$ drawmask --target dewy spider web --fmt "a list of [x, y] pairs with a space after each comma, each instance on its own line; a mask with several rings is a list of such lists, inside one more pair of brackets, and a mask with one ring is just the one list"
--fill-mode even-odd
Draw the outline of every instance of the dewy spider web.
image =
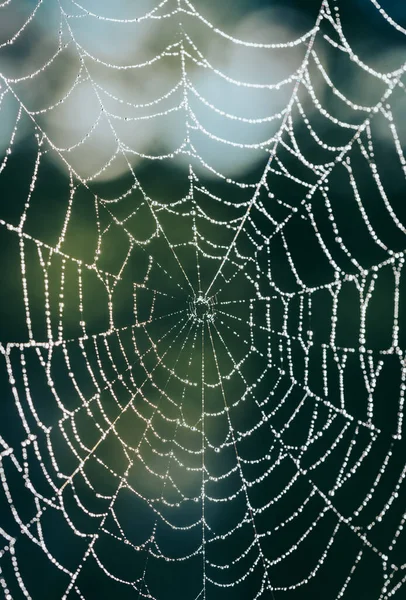
[[[213, 26], [189, 0], [165, 0], [143, 14], [109, 17], [72, 0], [54, 3], [58, 16], [58, 45], [32, 73], [0, 75], [1, 120], [14, 117], [0, 170], [2, 185], [2, 378], [1, 418], [0, 583], [5, 599], [244, 598], [403, 598], [406, 590], [404, 396], [406, 374], [403, 323], [405, 209], [401, 191], [406, 169], [403, 133], [396, 109], [405, 97], [403, 65], [385, 73], [367, 64], [350, 46], [339, 3], [323, 1], [313, 28], [290, 42], [266, 43], [240, 40]], [[217, 42], [244, 50], [251, 65], [260, 53], [301, 53], [297, 66], [285, 80], [238, 81], [206, 57], [193, 37], [199, 27]], [[170, 33], [159, 53], [114, 64], [94, 54], [78, 34], [99, 24], [139, 35], [143, 27], [161, 20]], [[65, 147], [51, 136], [48, 117], [67, 104], [82, 86], [90, 86], [98, 110], [86, 135]], [[119, 97], [108, 89], [104, 73], [126, 78], [153, 70], [166, 61], [176, 68], [177, 83], [149, 102], [139, 103], [129, 94]], [[29, 93], [68, 51], [76, 56], [77, 74], [56, 101], [38, 107]], [[178, 130], [180, 143], [175, 149], [140, 150], [128, 127], [148, 121]], [[211, 149], [219, 145], [224, 153], [253, 153], [263, 165], [254, 177], [230, 177], [210, 162]], [[244, 94], [246, 114], [232, 114], [199, 91], [197, 75], [203, 73], [225, 84], [229, 94]], [[365, 103], [357, 103], [334, 82], [333, 60], [355, 70], [370, 91]], [[99, 126], [108, 130], [112, 149], [92, 174], [80, 174], [81, 161]], [[284, 109], [258, 118], [250, 112], [250, 94], [267, 93], [270, 100], [288, 88]], [[12, 52], [42, 13], [43, 0], [2, 44], [1, 51]], [[203, 123], [207, 113], [236, 125], [236, 138], [225, 139]], [[373, 0], [374, 14], [402, 40], [405, 31]], [[118, 162], [124, 175], [113, 186], [108, 180]], [[26, 154], [19, 153], [18, 134], [24, 128]], [[10, 0], [2, 3], [0, 12], [14, 9]], [[155, 183], [161, 177], [166, 194]], [[320, 96], [315, 81], [324, 82]], [[50, 159], [58, 161], [58, 177]]]

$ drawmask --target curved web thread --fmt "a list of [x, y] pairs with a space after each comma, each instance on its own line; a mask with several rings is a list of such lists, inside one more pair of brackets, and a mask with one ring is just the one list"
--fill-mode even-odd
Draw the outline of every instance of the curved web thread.
[[[165, 1], [136, 18], [104, 17], [73, 1], [57, 6], [58, 46], [45, 62], [28, 75], [1, 75], [1, 110], [14, 106], [14, 120], [0, 172], [25, 191], [1, 220], [16, 312], [21, 304], [23, 329], [5, 327], [1, 347], [5, 393], [2, 435], [1, 585], [6, 598], [111, 598], [257, 598], [300, 597], [356, 598], [361, 588], [375, 598], [402, 598], [405, 583], [403, 406], [405, 375], [401, 307], [404, 255], [402, 207], [386, 173], [404, 177], [405, 163], [395, 109], [404, 92], [404, 66], [383, 73], [367, 65], [352, 49], [341, 22], [339, 4], [323, 2], [313, 28], [289, 43], [244, 42], [216, 28], [190, 3]], [[206, 57], [193, 37], [197, 28], [249, 52], [297, 52], [301, 58], [292, 73], [275, 82], [238, 80]], [[155, 20], [173, 28], [158, 54], [115, 64], [95, 55], [80, 38], [80, 23], [99, 23], [135, 33]], [[283, 108], [263, 117], [232, 114], [199, 92], [201, 70], [222, 81], [233, 94], [265, 92], [272, 97], [288, 88]], [[165, 60], [177, 65], [177, 81], [160, 95], [141, 103], [109, 91], [105, 74], [150, 72]], [[90, 87], [97, 108], [87, 133], [64, 146], [49, 133], [54, 112], [69, 103], [83, 86]], [[59, 101], [30, 108], [28, 91], [67, 51], [76, 57], [77, 73]], [[373, 101], [357, 104], [339, 89], [323, 60], [323, 51], [353, 63], [361, 75], [375, 83]], [[210, 162], [211, 149], [218, 145], [226, 151], [261, 156], [265, 167], [255, 180], [230, 177]], [[182, 131], [175, 149], [141, 150], [126, 132], [146, 121]], [[99, 127], [105, 127], [111, 143], [101, 164], [81, 175], [81, 160]], [[24, 127], [30, 140], [29, 181], [18, 183], [13, 162], [19, 132]], [[252, 133], [226, 139], [205, 125], [205, 110]], [[50, 155], [60, 161], [57, 192], [65, 204], [49, 216]], [[42, 1], [8, 39], [5, 47], [16, 45], [41, 15]], [[105, 184], [118, 162], [123, 166], [122, 193]], [[152, 186], [145, 162], [168, 184], [165, 195]], [[402, 35], [402, 29], [373, 1], [385, 23]], [[392, 137], [382, 151], [378, 141], [383, 129]], [[326, 87], [319, 99], [317, 79]], [[43, 568], [47, 582], [37, 576]]]

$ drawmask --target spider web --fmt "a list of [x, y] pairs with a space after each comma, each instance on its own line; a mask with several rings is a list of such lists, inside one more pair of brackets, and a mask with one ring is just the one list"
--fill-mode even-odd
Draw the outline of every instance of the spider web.
[[[0, 116], [5, 150], [0, 168], [2, 184], [2, 267], [1, 416], [0, 584], [5, 598], [192, 598], [402, 598], [405, 592], [405, 454], [403, 423], [406, 370], [401, 306], [404, 283], [404, 133], [398, 111], [404, 101], [404, 65], [385, 72], [366, 63], [348, 41], [339, 3], [323, 1], [313, 27], [293, 40], [273, 43], [239, 39], [213, 25], [189, 0], [164, 0], [146, 11], [118, 2], [114, 16], [99, 13], [95, 3], [67, 1], [53, 4], [58, 43], [33, 71], [0, 74]], [[87, 47], [85, 32], [102, 25], [107, 47], [110, 29], [141, 37], [151, 23], [162, 25], [159, 48], [152, 45], [123, 61], [110, 62]], [[59, 141], [55, 122], [75, 130], [76, 120], [64, 124], [59, 112], [83, 89], [91, 90], [95, 108], [90, 128], [67, 146]], [[202, 35], [246, 55], [250, 69], [245, 80], [235, 79], [201, 51]], [[40, 105], [44, 76], [63, 68], [66, 52], [75, 57], [75, 72], [53, 103]], [[12, 54], [42, 14], [46, 1], [33, 5], [0, 49]], [[165, 64], [177, 77], [148, 101], [138, 102], [138, 88]], [[271, 73], [253, 68], [260, 56], [295, 56], [290, 74], [273, 81]], [[179, 142], [170, 147], [162, 132], [148, 150], [137, 135], [145, 124], [177, 132]], [[335, 82], [341, 63], [358, 74], [360, 101]], [[374, 15], [402, 41], [405, 30], [374, 0]], [[251, 153], [255, 170], [237, 177], [221, 154], [237, 161]], [[201, 92], [210, 77], [224, 87], [214, 100]], [[268, 114], [254, 115], [249, 101], [264, 93]], [[98, 128], [108, 132], [110, 142], [96, 154]], [[226, 106], [240, 94], [244, 111], [234, 115]], [[120, 97], [112, 92], [106, 72], [124, 86]], [[230, 136], [226, 138], [213, 129], [225, 120]], [[1, 3], [1, 11], [16, 11], [11, 0]], [[91, 173], [83, 170], [84, 158], [94, 160]]]

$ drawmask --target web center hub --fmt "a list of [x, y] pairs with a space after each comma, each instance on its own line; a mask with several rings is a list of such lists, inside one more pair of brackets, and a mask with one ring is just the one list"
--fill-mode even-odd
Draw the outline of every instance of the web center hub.
[[215, 314], [213, 303], [212, 299], [209, 299], [202, 295], [196, 295], [192, 300], [189, 307], [190, 309], [190, 315], [193, 320], [199, 323], [213, 322]]

